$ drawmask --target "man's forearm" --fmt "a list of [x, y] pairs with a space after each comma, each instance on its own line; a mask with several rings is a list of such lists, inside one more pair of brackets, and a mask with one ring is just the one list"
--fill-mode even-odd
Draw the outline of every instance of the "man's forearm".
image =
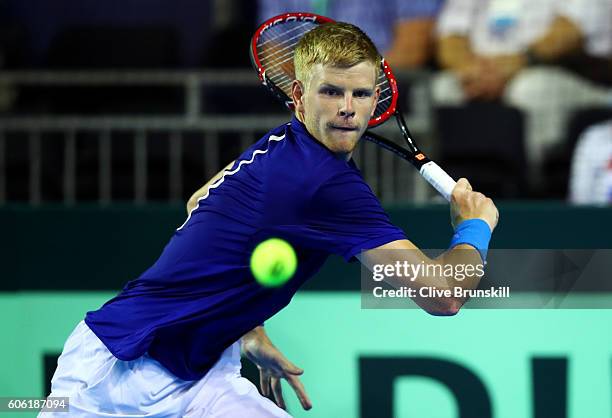
[[[479, 285], [484, 272], [485, 263], [480, 252], [476, 250], [473, 246], [466, 244], [460, 244], [448, 250], [435, 260], [443, 266], [452, 266], [454, 273], [453, 277], [446, 278], [444, 281], [447, 288], [451, 289], [459, 286], [462, 290], [469, 290], [476, 289]], [[467, 300], [460, 300], [463, 303]]]
[[[480, 253], [470, 245], [460, 244], [434, 259], [430, 258], [408, 240], [398, 240], [385, 245], [374, 250], [370, 250], [358, 256], [363, 264], [372, 272], [379, 266], [400, 266], [393, 269], [394, 274], [385, 274], [384, 280], [393, 287], [398, 289], [404, 287], [416, 290], [418, 295], [421, 288], [434, 287], [439, 290], [453, 290], [457, 285], [463, 289], [475, 289], [478, 285], [484, 268]], [[454, 315], [464, 303], [465, 299], [452, 297], [421, 298], [417, 297], [412, 299], [422, 308], [433, 315]], [[461, 280], [453, 273], [461, 271]], [[451, 269], [453, 274], [447, 274]]]
[[470, 46], [469, 40], [466, 36], [454, 35], [439, 37], [436, 53], [438, 62], [443, 69], [454, 70], [460, 70], [474, 63], [475, 55]]
[[572, 55], [581, 51], [583, 47], [583, 34], [579, 27], [566, 17], [559, 16], [554, 21], [544, 36], [537, 40], [530, 48], [530, 52], [534, 58], [543, 62], [552, 62]]
[[429, 18], [416, 19], [404, 20], [397, 23], [394, 28], [394, 40], [390, 48], [385, 54], [385, 58], [390, 64], [394, 68], [406, 69], [419, 68], [425, 65], [431, 56], [432, 46], [432, 34], [434, 26], [434, 20]]
[[404, 262], [415, 265], [418, 271], [416, 275], [408, 277], [406, 275], [389, 277], [386, 281], [396, 288], [406, 287], [414, 289], [420, 294], [420, 288], [435, 288], [440, 291], [450, 291], [451, 297], [424, 298], [418, 297], [414, 298], [415, 302], [422, 308], [433, 315], [451, 315], [456, 313], [468, 298], [454, 296], [454, 288], [459, 287], [463, 290], [477, 289], [484, 271], [484, 263], [479, 252], [470, 245], [460, 244], [451, 249], [434, 259], [428, 258], [423, 254], [420, 261], [415, 260], [410, 253], [406, 257], [402, 257], [401, 251], [396, 257], [402, 266]]

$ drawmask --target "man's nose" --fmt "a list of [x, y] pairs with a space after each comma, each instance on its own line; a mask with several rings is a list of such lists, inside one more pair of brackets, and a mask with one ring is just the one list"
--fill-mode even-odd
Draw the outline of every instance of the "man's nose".
[[341, 104], [341, 106], [339, 110], [339, 115], [342, 117], [352, 117], [356, 114], [355, 113], [353, 106], [353, 99], [352, 94], [345, 94]]

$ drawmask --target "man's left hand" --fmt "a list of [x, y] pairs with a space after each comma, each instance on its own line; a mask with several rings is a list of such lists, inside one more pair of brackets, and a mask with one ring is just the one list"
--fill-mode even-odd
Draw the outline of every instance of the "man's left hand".
[[272, 343], [264, 331], [263, 327], [257, 327], [242, 337], [242, 348], [243, 354], [258, 367], [260, 374], [260, 381], [261, 391], [263, 395], [268, 397], [271, 389], [278, 406], [286, 410], [286, 405], [282, 394], [281, 379], [285, 379], [294, 390], [302, 406], [306, 410], [312, 409], [312, 405], [303, 385], [298, 377], [303, 374], [303, 370], [291, 363]]

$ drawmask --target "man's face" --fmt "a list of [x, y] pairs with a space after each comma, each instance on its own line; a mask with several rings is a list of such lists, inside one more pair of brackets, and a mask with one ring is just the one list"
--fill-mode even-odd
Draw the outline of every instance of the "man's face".
[[374, 65], [368, 62], [363, 62], [348, 68], [342, 68], [317, 64], [312, 67], [311, 75], [306, 85], [296, 81], [293, 86], [293, 97], [298, 117], [305, 125], [309, 133], [329, 149], [340, 157], [349, 159], [360, 138], [365, 131], [369, 120], [373, 115], [379, 95], [379, 90], [376, 86], [376, 73]]

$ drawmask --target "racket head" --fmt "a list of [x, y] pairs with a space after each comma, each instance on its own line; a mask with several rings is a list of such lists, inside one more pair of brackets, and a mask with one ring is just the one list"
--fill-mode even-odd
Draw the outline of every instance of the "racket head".
[[[293, 112], [294, 106], [292, 98], [291, 87], [295, 77], [293, 59], [295, 48], [302, 36], [319, 25], [335, 21], [327, 17], [311, 13], [294, 12], [282, 14], [271, 18], [258, 27], [251, 40], [250, 51], [251, 62], [263, 84], [269, 89], [272, 94], [284, 103]], [[368, 123], [369, 128], [382, 124], [396, 112], [398, 92], [396, 79], [389, 65], [383, 58], [380, 63], [381, 67], [377, 81], [377, 86], [380, 90], [380, 96], [373, 116]]]

